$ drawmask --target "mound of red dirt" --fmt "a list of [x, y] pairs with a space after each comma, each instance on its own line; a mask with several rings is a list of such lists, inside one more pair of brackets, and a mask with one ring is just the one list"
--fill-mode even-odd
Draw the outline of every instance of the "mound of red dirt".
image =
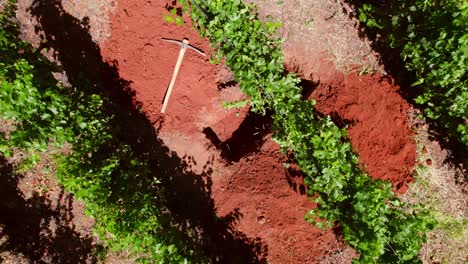
[[402, 98], [398, 92], [399, 87], [394, 85], [387, 79], [382, 79], [379, 75], [369, 76], [359, 76], [352, 74], [342, 78], [338, 78], [334, 81], [319, 84], [310, 97], [317, 101], [316, 109], [323, 114], [332, 115], [338, 123], [349, 125], [349, 135], [352, 145], [359, 155], [359, 159], [372, 177], [378, 179], [389, 180], [400, 194], [407, 190], [407, 183], [412, 182], [411, 172], [416, 162], [416, 147], [408, 121], [407, 113], [410, 107], [408, 103]]
[[268, 247], [270, 263], [322, 263], [325, 256], [343, 251], [343, 244], [337, 241], [334, 234], [330, 230], [324, 231], [316, 228], [304, 220], [304, 216], [307, 211], [315, 207], [313, 203], [309, 202], [306, 196], [300, 194], [302, 189], [295, 186], [294, 181], [299, 180], [297, 184], [301, 184], [299, 179], [293, 179], [284, 168], [283, 163], [287, 161], [285, 157], [279, 153], [279, 145], [268, 139], [261, 148], [261, 152], [245, 157], [237, 164], [232, 167], [236, 170], [229, 178], [219, 182], [219, 191], [214, 196], [220, 215], [224, 215], [233, 210], [238, 208], [243, 217], [238, 226], [239, 230], [251, 236], [261, 237]]

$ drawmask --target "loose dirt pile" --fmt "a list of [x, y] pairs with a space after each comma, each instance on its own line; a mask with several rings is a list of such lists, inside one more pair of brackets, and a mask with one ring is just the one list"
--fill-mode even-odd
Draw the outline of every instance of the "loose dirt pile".
[[350, 75], [343, 78], [337, 78], [335, 82], [320, 84], [310, 97], [317, 101], [317, 110], [323, 114], [332, 115], [339, 124], [349, 126], [349, 135], [353, 146], [359, 154], [359, 158], [371, 176], [377, 179], [389, 180], [400, 194], [407, 190], [407, 184], [413, 181], [411, 174], [416, 161], [416, 147], [413, 136], [408, 123], [407, 113], [410, 107], [398, 93], [399, 87], [391, 84], [388, 79], [381, 80], [379, 76], [362, 76]]

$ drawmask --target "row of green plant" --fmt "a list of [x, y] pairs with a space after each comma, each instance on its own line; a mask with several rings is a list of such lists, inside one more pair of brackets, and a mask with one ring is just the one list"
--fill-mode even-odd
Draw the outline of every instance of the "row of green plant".
[[402, 203], [392, 192], [390, 183], [374, 180], [360, 169], [357, 158], [347, 140], [346, 130], [338, 128], [328, 117], [319, 118], [314, 111], [314, 101], [305, 101], [302, 97], [297, 75], [285, 73], [281, 48], [281, 40], [274, 34], [279, 24], [271, 21], [263, 23], [259, 20], [255, 5], [249, 5], [240, 0], [195, 1], [199, 6], [191, 6], [191, 16], [202, 36], [208, 38], [215, 53], [211, 59], [215, 62], [223, 61], [232, 70], [244, 93], [249, 96], [251, 110], [262, 114], [272, 109], [274, 122], [274, 138], [281, 146], [284, 152], [292, 152], [301, 169], [305, 173], [309, 196], [317, 203], [317, 208], [306, 215], [309, 221], [323, 227], [339, 226], [345, 240], [360, 253], [356, 263], [409, 263], [418, 262], [419, 251], [426, 238], [425, 233], [432, 224], [426, 213]]
[[456, 0], [430, 1], [424, 0], [404, 0], [386, 1], [379, 4], [360, 4], [364, 1], [354, 1], [359, 7], [359, 19], [370, 29], [379, 33], [384, 44], [400, 53], [406, 68], [415, 75], [416, 81], [412, 84], [417, 91], [418, 95], [415, 102], [421, 106], [426, 117], [430, 120], [437, 122], [451, 136], [456, 138], [467, 147], [468, 145], [468, 34], [467, 28], [468, 22], [468, 2]]
[[0, 13], [0, 120], [5, 128], [0, 131], [0, 153], [6, 156], [10, 156], [19, 151], [27, 154], [29, 162], [37, 163], [40, 154], [50, 148], [65, 148], [66, 155], [62, 154], [56, 157], [58, 179], [65, 188], [86, 204], [86, 213], [96, 219], [95, 231], [104, 242], [109, 249], [129, 251], [143, 262], [154, 263], [188, 263], [187, 258], [193, 254], [192, 250], [186, 242], [176, 240], [174, 231], [169, 228], [167, 216], [162, 213], [162, 208], [158, 206], [159, 193], [155, 186], [158, 182], [150, 171], [151, 161], [136, 151], [134, 146], [120, 141], [113, 134], [118, 129], [115, 118], [111, 113], [118, 111], [117, 106], [113, 109], [98, 92], [88, 87], [64, 87], [58, 84], [51, 73], [59, 70], [58, 66], [50, 62], [29, 44], [19, 38], [19, 26], [13, 21], [16, 7], [15, 2], [10, 0]]

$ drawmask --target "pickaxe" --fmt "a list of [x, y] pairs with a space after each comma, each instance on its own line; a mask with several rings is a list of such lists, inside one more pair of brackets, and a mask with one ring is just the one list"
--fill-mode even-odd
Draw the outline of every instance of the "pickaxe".
[[161, 111], [161, 113], [165, 113], [166, 108], [177, 76], [186, 50], [189, 48], [193, 50], [203, 56], [206, 56], [202, 51], [190, 45], [189, 44], [189, 40], [185, 38], [181, 41], [177, 40], [163, 38], [160, 40], [173, 43], [180, 45], [181, 47], [175, 68], [173, 73], [172, 78], [165, 96], [163, 104]]

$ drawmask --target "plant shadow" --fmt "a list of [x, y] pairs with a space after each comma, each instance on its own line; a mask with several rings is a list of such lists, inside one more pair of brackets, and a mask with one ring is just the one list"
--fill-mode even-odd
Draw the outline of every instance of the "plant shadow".
[[73, 196], [61, 190], [56, 202], [36, 193], [29, 198], [25, 197], [18, 186], [19, 182], [23, 175], [16, 173], [14, 166], [7, 161], [4, 157], [0, 155], [0, 223], [2, 227], [0, 233], [1, 240], [0, 245], [0, 252], [8, 251], [25, 257], [34, 263], [95, 263], [99, 260], [94, 253], [102, 246], [97, 245], [90, 235], [84, 235], [77, 231], [73, 221], [74, 217], [73, 210]]
[[[117, 62], [106, 63], [101, 54], [99, 46], [93, 41], [89, 32], [89, 18], [80, 20], [67, 13], [59, 0], [34, 0], [30, 12], [38, 22], [36, 30], [43, 38], [40, 48], [46, 48], [52, 51], [55, 59], [66, 74], [71, 87], [82, 89], [82, 92], [101, 95], [104, 99], [104, 107], [107, 113], [113, 116], [111, 123], [113, 140], [111, 144], [102, 147], [100, 151], [88, 159], [98, 169], [102, 162], [111, 155], [116, 146], [123, 144], [130, 147], [128, 159], [121, 161], [118, 170], [114, 171], [110, 187], [112, 194], [106, 202], [112, 204], [121, 203], [129, 212], [139, 212], [144, 205], [132, 200], [135, 194], [154, 196], [154, 204], [160, 212], [161, 235], [167, 237], [167, 243], [177, 245], [187, 256], [191, 250], [196, 263], [203, 261], [205, 255], [214, 263], [265, 263], [268, 250], [259, 238], [250, 238], [236, 229], [236, 224], [242, 216], [238, 209], [223, 217], [218, 217], [212, 195], [212, 160], [206, 163], [202, 172], [196, 173], [189, 168], [194, 157], [180, 157], [166, 146], [158, 136], [159, 128], [165, 123], [162, 119], [152, 123], [140, 109], [140, 103], [134, 100], [135, 93], [131, 88], [131, 81], [120, 78]], [[147, 177], [123, 175], [131, 166], [131, 161], [136, 159], [150, 165]], [[161, 182], [154, 185], [154, 178]], [[127, 220], [133, 221], [130, 213]]]
[[221, 156], [227, 163], [238, 162], [241, 158], [256, 152], [258, 152], [266, 140], [266, 135], [271, 132], [270, 127], [272, 122], [271, 113], [264, 116], [259, 114], [249, 111], [247, 115], [236, 130], [232, 134], [230, 138], [222, 142], [211, 127], [206, 127], [202, 130], [205, 136], [217, 149], [221, 151]]

